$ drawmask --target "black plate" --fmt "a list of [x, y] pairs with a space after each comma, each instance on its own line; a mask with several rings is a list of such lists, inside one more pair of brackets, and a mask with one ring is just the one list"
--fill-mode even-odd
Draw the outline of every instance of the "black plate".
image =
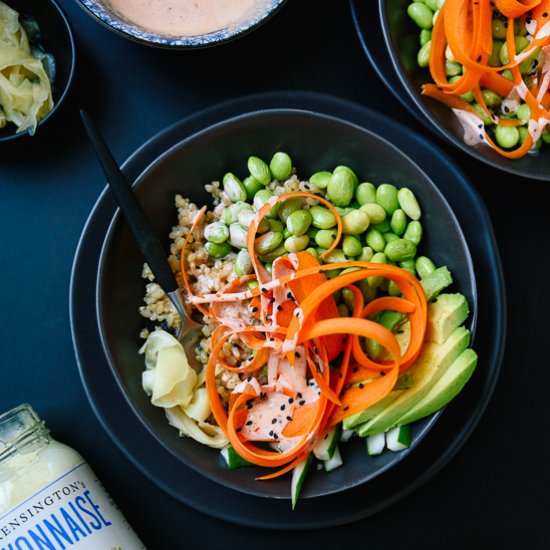
[[[455, 278], [454, 290], [465, 295], [472, 309], [471, 324], [476, 323], [477, 299], [472, 259], [460, 227], [449, 205], [437, 188], [417, 164], [393, 145], [370, 131], [338, 118], [302, 109], [270, 109], [266, 108], [226, 119], [186, 138], [168, 149], [147, 168], [134, 183], [135, 192], [157, 235], [165, 242], [177, 218], [173, 198], [179, 192], [200, 206], [211, 203], [203, 184], [216, 180], [229, 171], [242, 175], [246, 173], [245, 161], [252, 153], [268, 159], [278, 148], [287, 151], [294, 160], [298, 173], [307, 175], [342, 164], [354, 167], [361, 181], [405, 183], [418, 197], [423, 210], [422, 223], [426, 230], [421, 251], [440, 265], [448, 265]], [[117, 214], [106, 235], [99, 265], [97, 291], [98, 324], [106, 356], [117, 381], [134, 412], [149, 430], [174, 456], [203, 475], [233, 489], [258, 496], [290, 499], [288, 475], [262, 484], [254, 479], [268, 473], [262, 468], [230, 470], [221, 464], [219, 453], [189, 438], [181, 438], [176, 430], [166, 422], [164, 410], [153, 406], [142, 388], [143, 356], [137, 352], [144, 343], [138, 336], [145, 322], [137, 312], [143, 302], [144, 282], [141, 276], [143, 258], [123, 218]], [[342, 448], [346, 466], [328, 475], [323, 471], [310, 473], [301, 493], [301, 498], [317, 497], [345, 490], [370, 480], [405, 458], [421, 441], [437, 418], [431, 416], [414, 423], [411, 448], [399, 453], [384, 453], [375, 459], [366, 460], [363, 440], [355, 438]]]
[[486, 406], [498, 376], [503, 351], [506, 319], [504, 287], [499, 258], [487, 213], [477, 193], [443, 154], [417, 135], [405, 131], [403, 127], [367, 109], [323, 95], [299, 93], [283, 93], [244, 98], [201, 113], [169, 128], [140, 149], [125, 165], [125, 173], [134, 181], [151, 162], [171, 146], [204, 127], [232, 116], [264, 108], [290, 108], [312, 110], [347, 120], [366, 128], [372, 128], [389, 139], [399, 139], [400, 147], [425, 166], [453, 207], [466, 235], [475, 264], [479, 291], [479, 318], [476, 341], [481, 366], [466, 388], [448, 408], [421, 444], [402, 461], [367, 484], [334, 495], [302, 500], [293, 513], [287, 500], [263, 499], [231, 490], [206, 479], [185, 466], [162, 447], [145, 429], [131, 411], [114, 381], [104, 356], [96, 324], [89, 312], [95, 307], [95, 281], [89, 277], [96, 272], [102, 242], [116, 207], [108, 192], [104, 192], [98, 201], [83, 232], [74, 263], [71, 286], [71, 315], [73, 338], [81, 377], [88, 396], [100, 421], [129, 459], [150, 479], [174, 497], [194, 508], [219, 518], [249, 526], [285, 529], [302, 529], [332, 526], [360, 519], [386, 507], [412, 491], [431, 477], [458, 451], [477, 423]]

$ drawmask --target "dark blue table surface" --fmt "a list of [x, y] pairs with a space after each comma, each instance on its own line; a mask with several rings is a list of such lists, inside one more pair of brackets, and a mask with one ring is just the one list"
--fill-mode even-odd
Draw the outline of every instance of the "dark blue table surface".
[[[61, 0], [77, 38], [78, 69], [72, 95], [60, 115], [31, 141], [3, 144], [0, 148], [0, 304], [0, 412], [29, 401], [47, 423], [55, 437], [79, 450], [88, 460], [148, 548], [233, 548], [244, 542], [269, 548], [300, 548], [314, 544], [322, 548], [351, 543], [370, 547], [434, 549], [496, 548], [507, 543], [530, 548], [549, 548], [550, 537], [546, 523], [550, 500], [548, 464], [550, 457], [547, 430], [550, 424], [548, 392], [550, 385], [546, 332], [550, 298], [544, 286], [550, 266], [548, 239], [549, 203], [543, 200], [546, 184], [499, 173], [450, 148], [417, 123], [387, 91], [367, 61], [354, 30], [347, 1], [291, 0], [270, 22], [244, 38], [224, 46], [189, 52], [172, 52], [145, 47], [120, 38], [91, 19], [71, 0]], [[496, 390], [478, 426], [454, 459], [425, 485], [392, 507], [359, 522], [332, 529], [286, 533], [248, 529], [201, 514], [171, 498], [142, 475], [120, 451], [96, 419], [81, 385], [71, 340], [68, 303], [71, 266], [82, 227], [105, 183], [76, 114], [78, 107], [85, 105], [100, 125], [118, 160], [123, 161], [141, 144], [171, 123], [220, 101], [256, 92], [287, 89], [310, 90], [333, 94], [373, 108], [411, 126], [440, 145], [464, 171], [484, 199], [492, 220], [506, 277], [509, 321], [505, 356]]]

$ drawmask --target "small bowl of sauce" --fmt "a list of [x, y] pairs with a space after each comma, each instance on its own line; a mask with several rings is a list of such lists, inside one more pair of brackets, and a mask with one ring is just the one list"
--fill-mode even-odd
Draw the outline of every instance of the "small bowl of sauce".
[[77, 0], [84, 10], [112, 30], [132, 40], [149, 45], [165, 48], [185, 49], [205, 47], [227, 42], [253, 30], [269, 19], [285, 4], [287, 0]]

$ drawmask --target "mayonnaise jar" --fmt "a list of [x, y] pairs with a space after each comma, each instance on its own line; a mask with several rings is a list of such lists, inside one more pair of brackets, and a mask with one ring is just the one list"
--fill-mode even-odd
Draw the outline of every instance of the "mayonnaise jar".
[[22, 404], [0, 416], [0, 550], [61, 550], [71, 547], [93, 550], [132, 550], [145, 548], [124, 517], [80, 454], [71, 448], [53, 439], [43, 422], [29, 404]]

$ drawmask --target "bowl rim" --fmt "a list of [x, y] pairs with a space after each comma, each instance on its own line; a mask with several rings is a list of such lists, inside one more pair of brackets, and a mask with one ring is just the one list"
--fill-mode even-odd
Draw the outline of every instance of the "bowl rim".
[[254, 18], [247, 24], [237, 27], [235, 31], [230, 34], [223, 34], [224, 29], [197, 36], [188, 37], [168, 36], [143, 30], [136, 26], [135, 31], [131, 25], [122, 23], [115, 25], [105, 16], [105, 12], [100, 7], [94, 8], [99, 4], [94, 0], [75, 0], [78, 6], [104, 27], [118, 35], [135, 43], [160, 49], [173, 50], [199, 50], [231, 42], [253, 31], [265, 23], [281, 10], [288, 0], [272, 0], [273, 4], [262, 12], [263, 16]]
[[[60, 107], [68, 94], [73, 82], [75, 72], [76, 60], [76, 49], [73, 30], [70, 22], [62, 7], [57, 0], [47, 0], [58, 12], [64, 23], [64, 26], [68, 33], [70, 48], [70, 63], [68, 76], [66, 85], [65, 85], [61, 94], [50, 112], [38, 122], [36, 129], [37, 133], [39, 128], [49, 120]], [[4, 136], [0, 136], [0, 142], [7, 142], [24, 136], [33, 137], [29, 135], [29, 128], [25, 131], [20, 133], [11, 133]]]
[[[312, 116], [343, 125], [368, 134], [407, 160], [428, 184], [431, 193], [435, 193], [445, 206], [453, 226], [459, 235], [466, 253], [468, 278], [472, 291], [471, 315], [468, 321], [473, 339], [475, 335], [478, 317], [478, 302], [477, 285], [473, 260], [467, 241], [454, 211], [449, 202], [433, 180], [413, 158], [404, 152], [396, 145], [375, 131], [341, 117], [321, 112], [299, 108], [277, 107], [279, 108], [259, 109], [226, 118], [190, 134], [167, 149], [162, 150], [152, 162], [146, 166], [131, 184], [136, 190], [152, 172], [176, 151], [190, 141], [198, 138], [220, 127], [224, 127], [244, 119], [278, 113]], [[139, 406], [131, 397], [129, 390], [116, 366], [108, 341], [103, 322], [105, 311], [101, 298], [104, 294], [104, 277], [107, 252], [115, 231], [123, 218], [122, 212], [117, 208], [109, 223], [108, 228], [102, 241], [95, 281], [95, 296], [96, 322], [103, 352], [109, 367], [123, 396], [133, 413], [157, 441], [183, 464], [204, 476], [208, 474], [204, 470], [190, 462], [167, 443], [143, 414]], [[440, 409], [431, 415], [417, 422], [422, 423], [411, 447], [398, 454], [383, 467], [379, 468], [373, 473], [341, 488], [302, 496], [304, 498], [316, 498], [333, 494], [361, 485], [379, 476], [399, 463], [422, 442], [437, 422], [444, 409]], [[261, 490], [252, 490], [238, 486], [238, 482], [226, 481], [221, 475], [208, 478], [223, 486], [248, 494], [266, 498], [278, 498], [289, 499], [290, 495], [273, 495]]]
[[[490, 146], [485, 145], [481, 148], [476, 148], [469, 146], [459, 137], [449, 133], [438, 120], [431, 116], [425, 105], [420, 101], [418, 91], [409, 86], [405, 78], [405, 72], [399, 61], [392, 36], [387, 13], [388, 0], [378, 0], [378, 13], [385, 44], [388, 51], [392, 66], [403, 88], [429, 126], [448, 143], [460, 149], [477, 160], [494, 168], [518, 176], [543, 181], [550, 181], [550, 174], [527, 172], [515, 167], [514, 161], [503, 157], [498, 157], [502, 163], [480, 152], [482, 150], [494, 152]], [[547, 150], [546, 154], [550, 154]]]

